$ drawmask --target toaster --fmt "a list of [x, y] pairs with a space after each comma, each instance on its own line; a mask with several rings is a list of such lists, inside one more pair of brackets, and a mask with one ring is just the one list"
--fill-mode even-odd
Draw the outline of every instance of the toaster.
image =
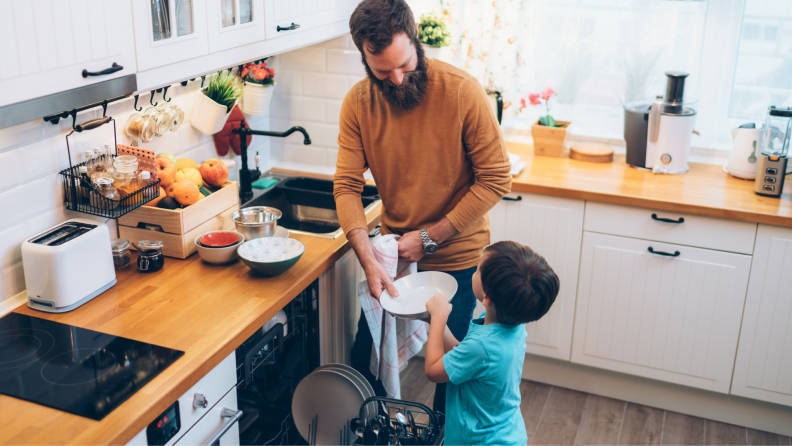
[[37, 310], [54, 313], [60, 313], [70, 311], [87, 302], [117, 283], [111, 250], [109, 229], [105, 224], [90, 219], [70, 219], [23, 242], [21, 249], [29, 307]]

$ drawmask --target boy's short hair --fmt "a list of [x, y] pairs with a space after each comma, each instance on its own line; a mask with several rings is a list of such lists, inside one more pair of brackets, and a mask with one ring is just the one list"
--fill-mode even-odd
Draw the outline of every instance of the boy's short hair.
[[538, 254], [528, 247], [512, 241], [501, 241], [485, 248], [485, 257], [480, 266], [480, 273], [483, 289], [486, 295], [494, 304], [498, 322], [510, 325], [522, 324], [538, 320], [548, 312], [559, 291], [560, 285], [558, 277], [542, 256]]

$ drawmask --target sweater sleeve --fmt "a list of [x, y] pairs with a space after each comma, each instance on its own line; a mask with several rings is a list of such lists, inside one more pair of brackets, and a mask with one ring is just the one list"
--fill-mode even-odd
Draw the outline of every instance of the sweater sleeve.
[[467, 193], [447, 216], [452, 225], [460, 232], [470, 224], [485, 215], [511, 188], [510, 164], [500, 129], [483, 88], [474, 78], [467, 78], [459, 87], [459, 118], [462, 129], [462, 137], [465, 150], [472, 164], [475, 181]]
[[356, 87], [353, 87], [347, 94], [342, 104], [340, 116], [340, 130], [338, 140], [339, 148], [337, 156], [336, 172], [334, 176], [334, 196], [340, 222], [345, 234], [357, 228], [368, 229], [361, 198], [361, 194], [365, 185], [364, 174], [368, 168], [361, 138], [358, 111], [359, 104]]

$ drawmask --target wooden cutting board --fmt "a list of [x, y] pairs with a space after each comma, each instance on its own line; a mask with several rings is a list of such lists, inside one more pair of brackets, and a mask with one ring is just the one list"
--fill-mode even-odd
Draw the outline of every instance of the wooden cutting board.
[[609, 146], [601, 143], [589, 142], [580, 142], [578, 143], [573, 143], [570, 147], [569, 157], [576, 160], [595, 163], [609, 163], [613, 161], [614, 150]]

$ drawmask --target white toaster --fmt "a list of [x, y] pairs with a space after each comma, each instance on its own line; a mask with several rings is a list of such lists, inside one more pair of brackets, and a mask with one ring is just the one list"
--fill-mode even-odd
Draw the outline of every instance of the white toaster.
[[29, 307], [41, 311], [56, 313], [71, 311], [95, 297], [117, 283], [111, 250], [109, 229], [104, 223], [86, 219], [71, 219], [24, 241], [21, 248]]

